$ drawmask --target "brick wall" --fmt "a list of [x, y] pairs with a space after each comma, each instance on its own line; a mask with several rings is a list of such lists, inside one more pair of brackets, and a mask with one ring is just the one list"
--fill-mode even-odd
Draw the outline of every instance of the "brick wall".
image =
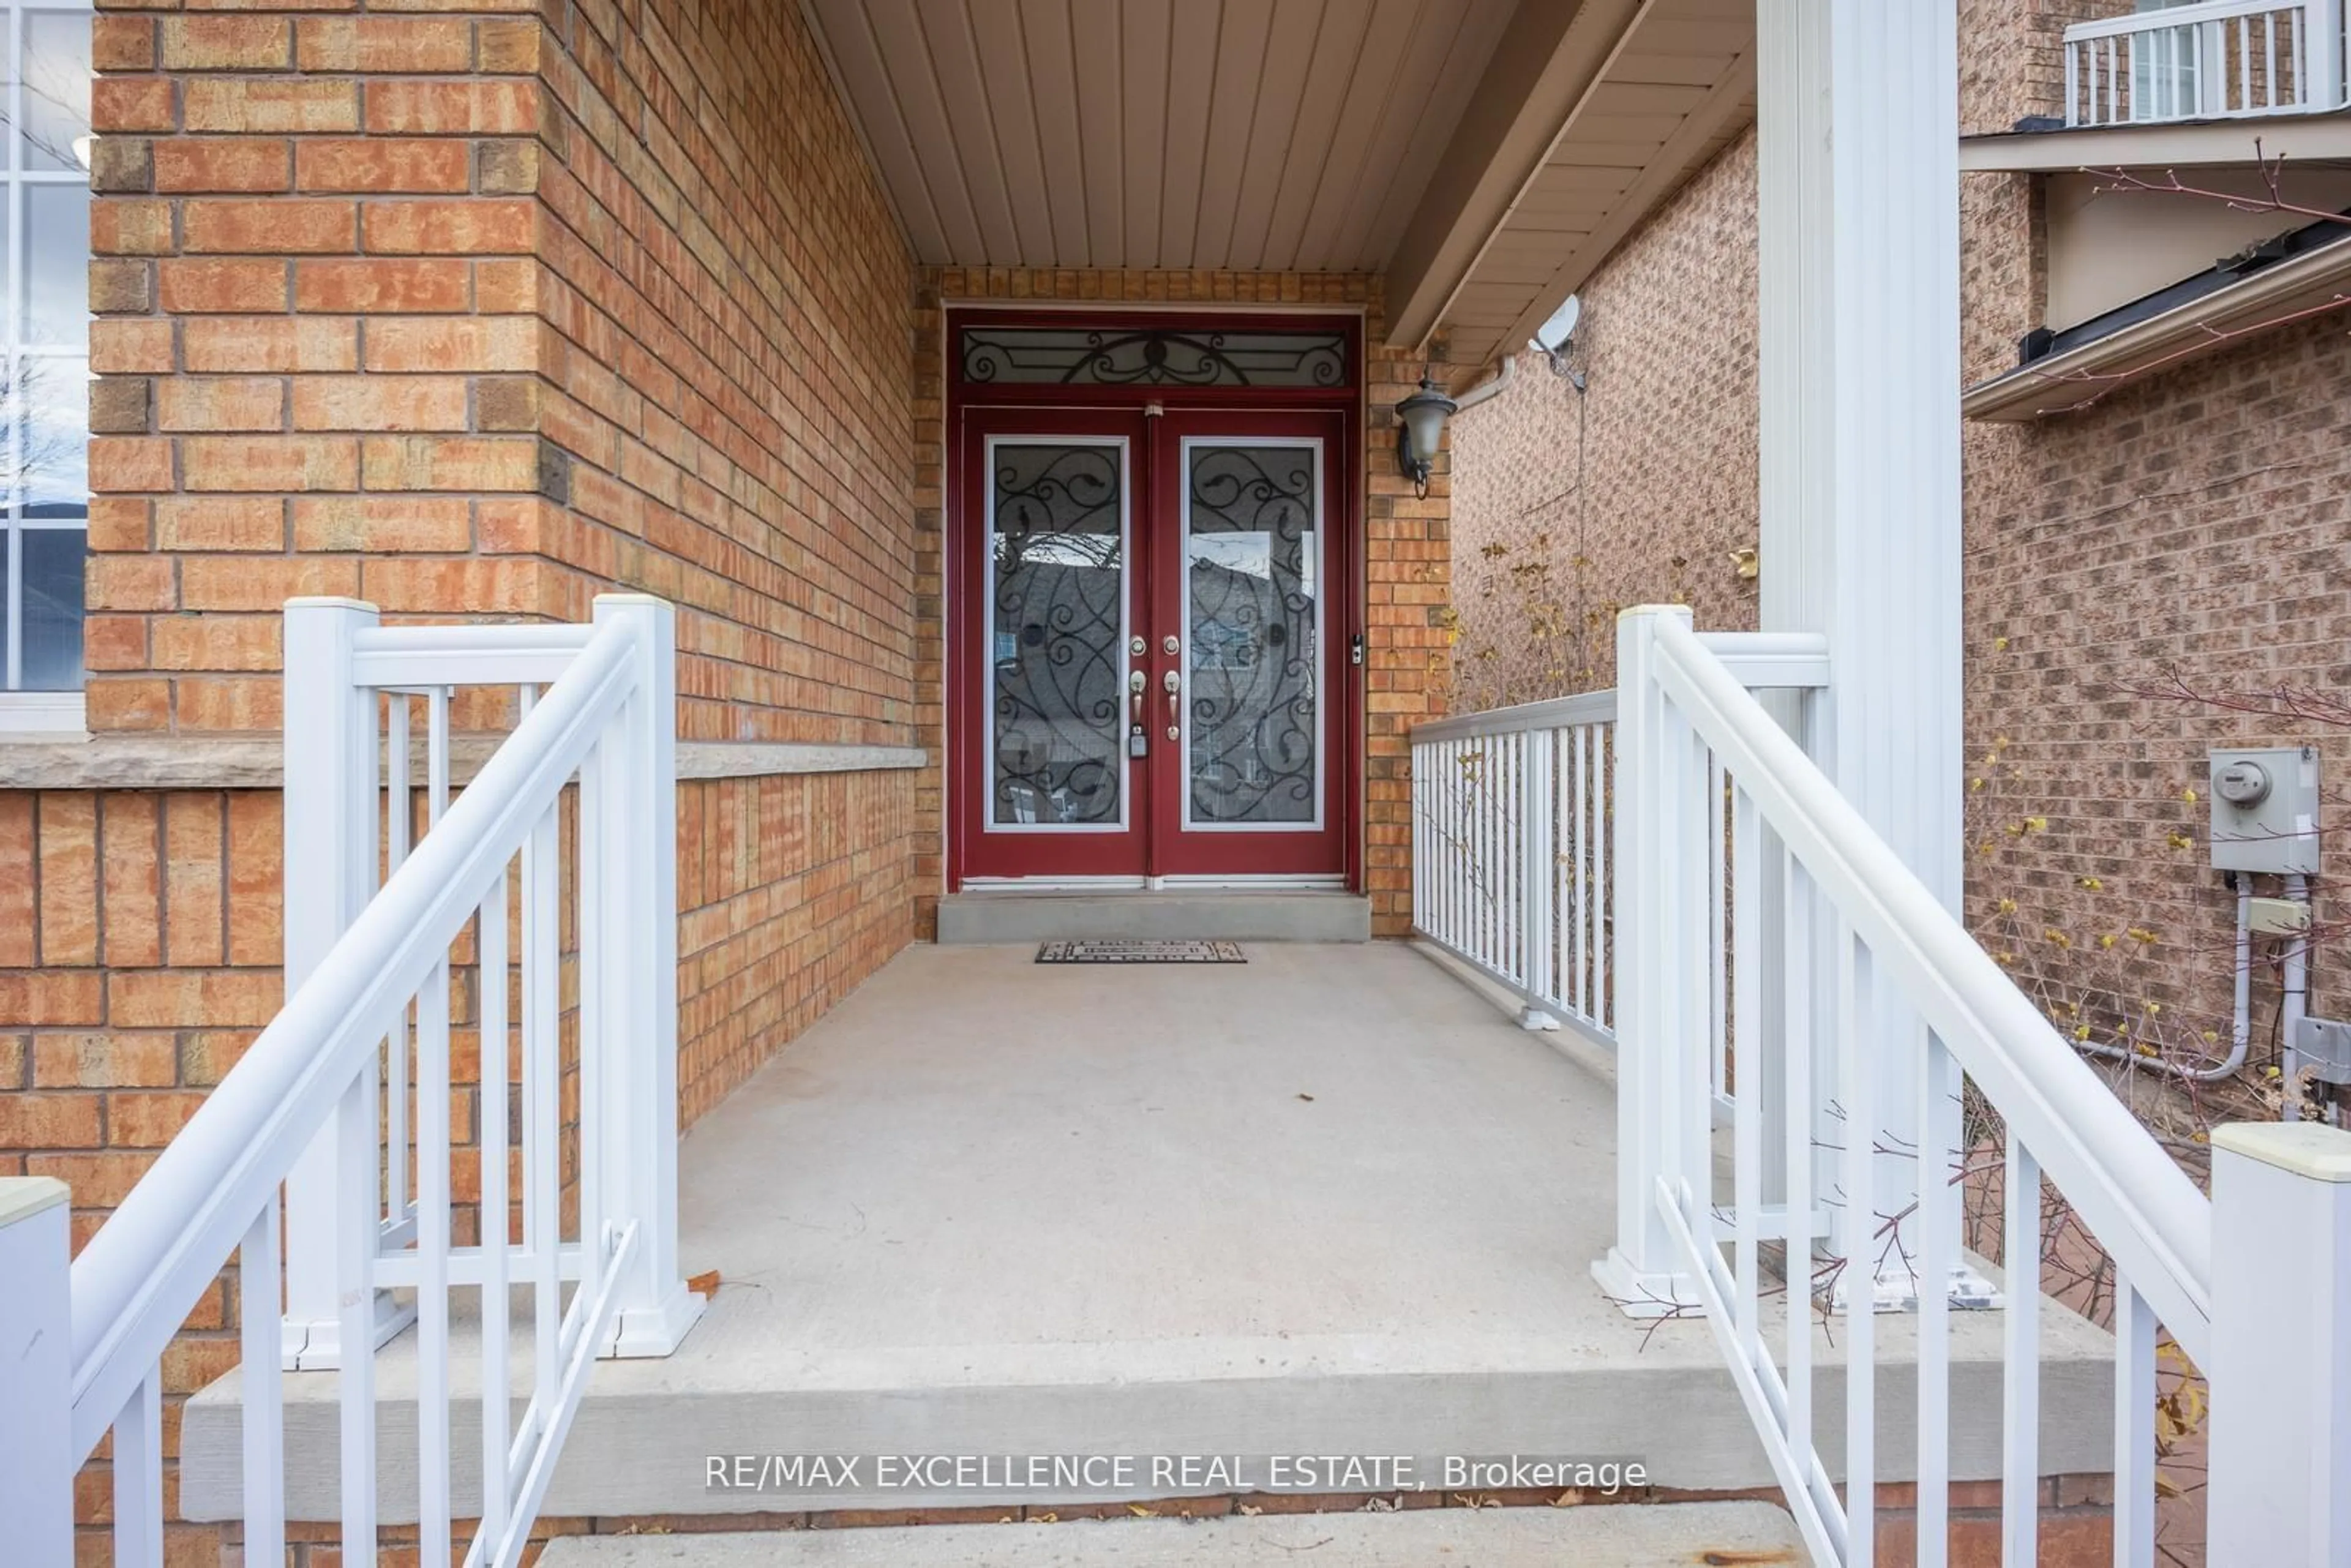
[[1613, 684], [1616, 612], [1641, 602], [1690, 603], [1702, 627], [1750, 630], [1757, 615], [1757, 584], [1739, 575], [1733, 552], [1757, 543], [1755, 141], [1750, 130], [1692, 180], [1585, 285], [1573, 363], [1587, 379], [1581, 394], [1538, 353], [1520, 352], [1511, 386], [1454, 422], [1454, 481], [1459, 523], [1455, 572], [1457, 706], [1473, 710]]
[[1441, 381], [1450, 371], [1439, 344], [1432, 360], [1384, 348], [1381, 280], [1364, 275], [1138, 270], [925, 268], [918, 282], [915, 341], [916, 528], [921, 634], [919, 740], [934, 760], [921, 785], [916, 810], [925, 832], [919, 864], [927, 922], [933, 891], [944, 885], [943, 559], [946, 307], [963, 301], [1033, 301], [1159, 305], [1333, 307], [1365, 310], [1366, 472], [1363, 483], [1366, 587], [1367, 758], [1364, 889], [1373, 900], [1375, 935], [1396, 936], [1408, 931], [1410, 888], [1408, 733], [1413, 722], [1442, 714], [1450, 478], [1442, 456], [1424, 498], [1395, 467], [1393, 408], [1431, 364]]
[[[402, 618], [586, 618], [592, 594], [611, 585], [657, 592], [677, 603], [683, 738], [907, 746], [915, 724], [910, 260], [796, 6], [327, 0], [214, 10], [108, 2], [95, 22], [91, 517], [89, 716], [103, 743], [245, 735], [266, 746], [279, 725], [280, 603], [294, 593], [354, 593]], [[58, 1175], [74, 1186], [76, 1239], [86, 1238], [279, 1006], [280, 807], [276, 790], [0, 790], [0, 1172]], [[681, 1116], [697, 1117], [912, 936], [915, 775], [899, 770], [692, 779], [679, 788]], [[174, 1402], [235, 1359], [232, 1296], [214, 1291], [166, 1364]], [[459, 704], [458, 727], [501, 730], [512, 709], [497, 697]], [[212, 1560], [210, 1531], [178, 1530], [173, 1561]], [[86, 1511], [102, 1507], [102, 1464], [84, 1478]]]
[[[2336, 730], [2131, 694], [2176, 670], [2198, 690], [2342, 689], [2351, 591], [2340, 562], [2351, 488], [2351, 344], [2340, 314], [2259, 334], [2047, 422], [1964, 426], [1968, 738], [1970, 781], [1968, 913], [1980, 936], [2071, 1033], [2185, 1058], [2226, 1048], [2233, 901], [2208, 861], [2204, 752], [2209, 746], [2318, 743], [2329, 778], [2351, 766], [2351, 737]], [[1728, 148], [1585, 285], [1589, 389], [1581, 404], [1537, 360], [1522, 360], [1517, 386], [1457, 422], [1458, 676], [1465, 706], [1607, 685], [1614, 608], [1646, 599], [1693, 602], [1701, 627], [1751, 626], [1755, 591], [1734, 577], [1725, 553], [1755, 538], [1754, 162], [1752, 135]], [[2017, 339], [2041, 322], [2043, 235], [2030, 179], [1971, 173], [1962, 183], [1962, 358], [1970, 382], [2016, 363]], [[1962, 124], [1984, 131], [2063, 109], [2059, 35], [2068, 22], [2129, 9], [2105, 0], [2025, 6], [1969, 0], [1962, 11]], [[2189, 1154], [2201, 1125], [2230, 1114], [2273, 1115], [2252, 1084], [2187, 1097], [2155, 1093], [2144, 1073], [2124, 1090]], [[2252, 973], [2257, 1070], [2273, 1045], [2280, 976], [2265, 950]], [[2351, 999], [2340, 966], [2324, 947], [2314, 961], [2312, 1010], [2338, 1013]], [[2324, 890], [2351, 871], [2351, 848], [2329, 847], [2318, 917], [2341, 922]], [[1564, 655], [1588, 625], [1591, 676]], [[1581, 491], [1574, 445], [1580, 412], [1585, 445]]]

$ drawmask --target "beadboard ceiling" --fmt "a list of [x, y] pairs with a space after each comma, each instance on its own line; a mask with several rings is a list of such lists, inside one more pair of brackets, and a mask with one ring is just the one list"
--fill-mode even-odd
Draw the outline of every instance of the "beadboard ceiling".
[[802, 0], [919, 259], [934, 265], [1389, 272], [1394, 340], [1416, 343], [1441, 322], [1456, 333], [1456, 358], [1479, 357], [1523, 337], [1647, 212], [1752, 117], [1753, 0]]

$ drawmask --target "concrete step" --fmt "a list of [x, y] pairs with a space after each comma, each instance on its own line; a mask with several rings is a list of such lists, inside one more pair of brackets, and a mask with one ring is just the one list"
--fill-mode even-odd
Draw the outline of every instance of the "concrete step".
[[1768, 1502], [1742, 1501], [1554, 1508], [1410, 1509], [1400, 1511], [872, 1528], [716, 1534], [623, 1535], [559, 1538], [540, 1559], [544, 1568], [1293, 1568], [1301, 1561], [1362, 1568], [1424, 1568], [1453, 1563], [1467, 1568], [1650, 1568], [1678, 1564], [1799, 1564], [1805, 1557], [1791, 1516]]
[[1199, 890], [1034, 893], [1010, 890], [987, 890], [947, 895], [939, 904], [938, 940], [943, 945], [1001, 944], [1077, 939], [1207, 939], [1353, 943], [1368, 941], [1372, 931], [1369, 899], [1343, 892], [1206, 891]]

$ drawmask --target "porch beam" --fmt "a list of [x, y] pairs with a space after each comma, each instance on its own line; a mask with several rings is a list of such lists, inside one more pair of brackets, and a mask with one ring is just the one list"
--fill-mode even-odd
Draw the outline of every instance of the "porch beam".
[[[1804, 743], [1841, 790], [1955, 915], [1960, 906], [1962, 849], [1958, 135], [1956, 16], [1949, 0], [1758, 0], [1761, 626], [1768, 632], [1815, 632], [1828, 636], [1832, 676]], [[1876, 1097], [1880, 1212], [1902, 1213], [1919, 1188], [1911, 1026], [1884, 998], [1859, 1025], [1886, 1058]], [[1832, 1147], [1854, 1134], [1834, 1124], [1826, 1073], [1814, 1075], [1824, 1090], [1818, 1135]], [[1907, 1276], [1878, 1281], [1881, 1301], [1907, 1290]]]
[[1655, 0], [1585, 0], [1579, 5], [1521, 0], [1392, 256], [1387, 271], [1388, 346], [1409, 349], [1424, 344], [1489, 241], [1541, 169], [1558, 140]]

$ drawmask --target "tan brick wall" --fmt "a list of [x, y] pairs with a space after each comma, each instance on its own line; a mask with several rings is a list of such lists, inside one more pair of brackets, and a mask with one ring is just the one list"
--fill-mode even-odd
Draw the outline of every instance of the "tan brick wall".
[[[2258, 335], [2039, 424], [1964, 426], [1969, 777], [1969, 914], [1980, 935], [2068, 1030], [2196, 1055], [2227, 1041], [2232, 900], [2208, 861], [2204, 752], [2210, 746], [2319, 743], [2329, 778], [2351, 767], [2351, 736], [2127, 693], [2176, 670], [2197, 689], [2344, 688], [2351, 592], [2343, 550], [2351, 515], [2351, 450], [2345, 443], [2351, 349], [2339, 314]], [[1725, 151], [1584, 287], [1591, 389], [1582, 404], [1536, 360], [1522, 361], [1517, 386], [1457, 422], [1458, 673], [1463, 706], [1607, 685], [1614, 608], [1643, 600], [1688, 601], [1703, 627], [1751, 626], [1755, 591], [1733, 578], [1724, 553], [1756, 538], [1752, 135]], [[1962, 181], [1962, 356], [1970, 382], [2015, 364], [2017, 340], [2041, 321], [2043, 242], [2031, 180], [1982, 173]], [[1962, 121], [1972, 131], [2062, 110], [2061, 31], [2068, 22], [2129, 8], [2103, 0], [2022, 7], [1973, 0], [1962, 5]], [[2187, 1141], [2200, 1122], [2252, 1110], [2244, 1096], [2205, 1092], [2193, 1103], [2142, 1098], [2141, 1108]], [[2270, 1059], [2280, 979], [2265, 943], [2253, 972], [2255, 1062]], [[2351, 1000], [2337, 947], [2314, 960], [2312, 1010], [2339, 1014]], [[2330, 841], [2318, 916], [2342, 922], [2325, 890], [2351, 873], [2351, 837]], [[1577, 540], [1577, 413], [1584, 418], [1583, 544]], [[1588, 625], [1591, 677], [1563, 655]], [[2337, 785], [2325, 809], [2338, 823], [2351, 805]]]
[[1573, 364], [1587, 378], [1581, 394], [1539, 354], [1521, 351], [1510, 387], [1458, 417], [1452, 441], [1458, 529], [1455, 577], [1457, 706], [1478, 709], [1613, 684], [1616, 612], [1640, 602], [1691, 603], [1701, 626], [1749, 630], [1757, 617], [1757, 585], [1738, 576], [1732, 554], [1757, 542], [1755, 143], [1750, 131], [1684, 187], [1584, 287]]
[[[329, 0], [203, 15], [161, 1], [110, 6], [95, 22], [94, 362], [89, 715], [97, 732], [268, 732], [279, 727], [280, 602], [293, 593], [360, 594], [391, 617], [586, 618], [593, 593], [613, 584], [659, 593], [679, 605], [680, 732], [685, 738], [908, 745], [914, 721], [910, 258], [797, 7], [452, 0], [446, 8]], [[0, 792], [0, 1171], [58, 1175], [73, 1185], [77, 1239], [86, 1238], [280, 1005], [280, 823], [277, 791]], [[681, 1117], [697, 1117], [912, 936], [915, 774], [904, 770], [686, 781], [679, 797]], [[235, 1359], [233, 1309], [215, 1290], [166, 1365], [174, 1403]], [[459, 728], [501, 729], [513, 716], [502, 695], [460, 702]], [[212, 1561], [211, 1531], [175, 1531], [174, 1562]], [[103, 1465], [84, 1477], [86, 1511], [101, 1503]]]
[[1393, 408], [1432, 363], [1440, 381], [1449, 372], [1439, 344], [1433, 360], [1383, 348], [1381, 280], [1364, 275], [1142, 270], [926, 268], [918, 285], [915, 342], [916, 524], [921, 627], [919, 741], [934, 758], [918, 797], [925, 923], [935, 918], [930, 891], [945, 886], [942, 536], [944, 523], [945, 308], [961, 301], [1025, 301], [1176, 304], [1208, 309], [1229, 304], [1363, 308], [1366, 314], [1364, 507], [1367, 699], [1364, 890], [1373, 898], [1375, 934], [1395, 936], [1410, 929], [1408, 733], [1412, 722], [1441, 715], [1449, 483], [1447, 462], [1440, 458], [1426, 497], [1416, 497], [1395, 466]]

